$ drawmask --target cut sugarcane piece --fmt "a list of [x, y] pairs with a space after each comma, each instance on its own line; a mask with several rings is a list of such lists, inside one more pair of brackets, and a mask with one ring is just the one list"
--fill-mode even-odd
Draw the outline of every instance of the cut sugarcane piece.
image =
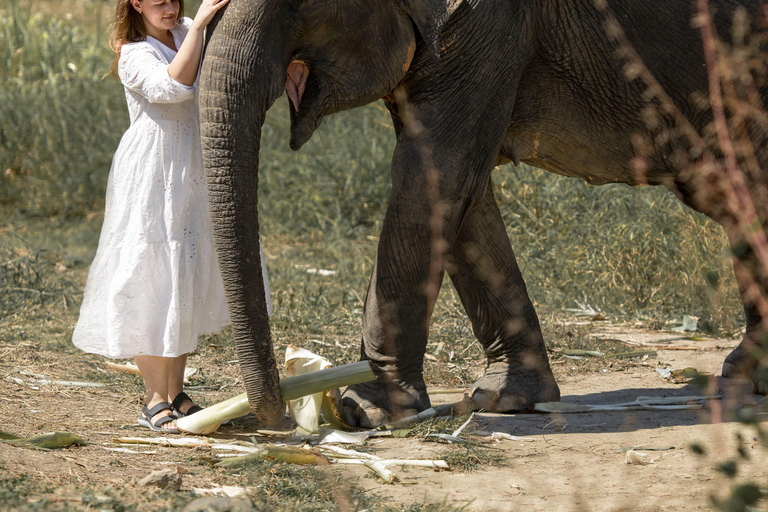
[[[357, 362], [292, 377], [287, 377], [280, 380], [281, 394], [284, 401], [294, 400], [303, 396], [326, 391], [332, 389], [369, 381], [376, 379], [367, 360]], [[250, 410], [247, 395], [244, 393], [175, 421], [178, 429], [188, 433], [203, 435], [211, 434], [217, 430], [223, 422], [246, 415]]]
[[89, 443], [78, 436], [69, 432], [56, 431], [37, 435], [27, 438], [15, 438], [4, 440], [4, 442], [18, 446], [22, 446], [46, 450], [58, 448], [65, 448], [74, 445], [88, 445]]
[[284, 446], [266, 445], [257, 452], [246, 455], [228, 458], [217, 463], [216, 466], [230, 467], [246, 465], [253, 462], [261, 460], [272, 460], [289, 463], [308, 465], [326, 465], [330, 464], [330, 460], [324, 455], [313, 450], [290, 446]]
[[[108, 361], [105, 363], [107, 367], [115, 371], [137, 375], [141, 374], [140, 370], [137, 365], [129, 362], [124, 364], [110, 362]], [[191, 376], [197, 373], [198, 369], [191, 367], [187, 367], [184, 369], [183, 382], [185, 384], [189, 384]]]
[[24, 439], [20, 436], [19, 436], [0, 430], [0, 440], [19, 440]]
[[132, 363], [128, 363], [122, 364], [108, 361], [104, 363], [107, 367], [115, 371], [137, 375], [140, 375], [141, 373], [137, 365]]
[[216, 432], [223, 422], [246, 415], [250, 412], [250, 408], [246, 393], [241, 394], [195, 413], [176, 420], [176, 425], [178, 429], [184, 432], [201, 435], [207, 435]]
[[424, 467], [435, 469], [450, 469], [447, 463], [443, 460], [425, 460], [403, 459], [384, 459], [376, 455], [329, 445], [325, 445], [316, 448], [319, 452], [328, 451], [333, 463], [348, 464], [364, 464], [368, 462], [377, 462], [384, 465]]
[[217, 441], [213, 439], [202, 437], [188, 438], [177, 438], [155, 437], [150, 438], [134, 437], [123, 437], [115, 439], [115, 442], [121, 444], [152, 445], [171, 446], [189, 448], [209, 448], [213, 450], [226, 451], [233, 451], [251, 453], [259, 452], [260, 448], [251, 443], [237, 441], [226, 444]]
[[464, 414], [476, 409], [477, 407], [470, 397], [465, 396], [462, 401], [449, 404], [444, 404], [429, 408], [414, 415], [406, 417], [385, 425], [382, 427], [389, 430], [405, 428], [417, 423], [424, 421], [436, 416], [447, 415]]
[[281, 393], [283, 400], [287, 401], [318, 392], [352, 385], [375, 380], [375, 376], [368, 361], [360, 361], [293, 377], [287, 377], [280, 380]]
[[383, 464], [379, 461], [369, 461], [365, 460], [367, 461], [362, 461], [363, 465], [364, 465], [376, 473], [386, 484], [392, 484], [400, 481], [396, 474], [390, 470], [387, 466]]
[[636, 401], [608, 405], [604, 404], [591, 405], [562, 402], [551, 402], [535, 403], [534, 411], [548, 413], [585, 413], [599, 411], [657, 410], [689, 410], [702, 409], [707, 400], [716, 400], [722, 398], [719, 394], [708, 396], [653, 397], [643, 396], [637, 397]]
[[369, 463], [375, 462], [384, 466], [402, 466], [421, 467], [435, 469], [449, 470], [450, 467], [445, 460], [429, 460], [407, 459], [383, 459], [379, 460], [365, 459], [354, 459], [340, 458], [333, 461], [335, 463], [339, 464], [362, 465], [366, 465]]

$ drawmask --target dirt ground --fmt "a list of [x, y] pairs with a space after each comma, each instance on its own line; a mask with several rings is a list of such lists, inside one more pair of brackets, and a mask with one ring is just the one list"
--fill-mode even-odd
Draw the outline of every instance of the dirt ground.
[[[494, 446], [504, 455], [504, 466], [489, 466], [470, 472], [392, 467], [402, 483], [385, 484], [363, 467], [333, 465], [323, 471], [340, 471], [344, 479], [385, 498], [390, 504], [432, 503], [467, 504], [468, 510], [575, 510], [712, 510], [710, 495], [726, 496], [733, 482], [752, 481], [767, 486], [768, 451], [758, 445], [754, 432], [733, 420], [733, 412], [746, 404], [764, 405], [765, 397], [743, 393], [743, 389], [731, 385], [718, 388], [722, 399], [712, 401], [702, 410], [663, 410], [558, 414], [476, 415], [468, 431], [502, 432], [533, 439], [529, 441], [500, 441]], [[138, 409], [136, 388], [120, 393], [106, 389], [44, 385], [37, 389], [2, 379], [0, 383], [0, 429], [24, 436], [55, 430], [71, 431], [89, 441], [90, 445], [45, 452], [0, 443], [0, 476], [27, 474], [36, 481], [61, 488], [46, 494], [31, 494], [28, 501], [46, 500], [73, 503], [83, 500], [76, 490], [86, 484], [107, 489], [138, 489], [138, 481], [153, 470], [171, 467], [183, 475], [182, 492], [219, 485], [244, 485], [243, 473], [201, 464], [209, 453], [199, 449], [163, 447], [135, 449], [146, 453], [123, 453], [107, 450], [115, 437], [153, 435], [135, 424]], [[614, 329], [595, 336], [667, 347], [648, 360], [616, 369], [606, 360], [605, 367], [589, 373], [567, 373], [559, 380], [564, 401], [579, 404], [606, 405], [632, 401], [642, 396], [661, 397], [700, 395], [701, 391], [691, 385], [666, 382], [656, 370], [661, 365], [676, 369], [689, 367], [718, 375], [724, 357], [735, 342], [720, 340], [690, 342], [679, 336], [656, 333], [629, 333]], [[87, 363], [97, 372], [106, 372], [100, 359], [31, 350], [23, 345], [0, 344], [0, 370], [4, 377], [24, 377], [18, 372], [25, 369], [59, 379], [66, 378], [67, 370]], [[377, 455], [387, 458], [434, 458], [454, 447], [417, 438], [380, 438], [372, 443]], [[214, 438], [279, 441], [281, 437], [263, 438], [263, 427], [247, 417], [221, 428]], [[750, 459], [739, 463], [737, 478], [731, 482], [715, 466], [734, 457], [739, 432]], [[230, 397], [232, 390], [198, 391], [196, 395], [204, 404]], [[215, 370], [237, 385], [238, 371], [232, 361], [225, 361]], [[647, 455], [648, 465], [628, 464], [626, 450], [633, 447]], [[432, 394], [434, 404], [457, 402], [462, 394]], [[204, 350], [189, 363], [201, 367], [214, 359]], [[695, 455], [689, 448], [695, 442], [705, 447], [706, 456]], [[762, 412], [759, 420], [768, 427], [768, 417]], [[568, 359], [557, 359], [556, 365], [569, 365]]]

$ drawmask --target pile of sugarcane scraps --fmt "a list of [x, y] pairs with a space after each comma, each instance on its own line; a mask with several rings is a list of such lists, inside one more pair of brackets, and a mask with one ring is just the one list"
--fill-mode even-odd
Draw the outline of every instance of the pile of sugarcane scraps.
[[409, 466], [422, 467], [438, 470], [446, 470], [450, 469], [444, 460], [426, 460], [384, 459], [375, 455], [329, 445], [307, 446], [291, 446], [277, 443], [261, 445], [239, 441], [223, 442], [204, 437], [184, 438], [172, 438], [156, 437], [150, 438], [122, 437], [114, 440], [122, 447], [105, 447], [109, 450], [132, 453], [157, 453], [132, 450], [126, 446], [152, 445], [192, 448], [207, 448], [213, 451], [220, 460], [216, 465], [224, 467], [234, 467], [246, 465], [255, 461], [268, 460], [307, 465], [352, 464], [364, 465], [372, 470], [387, 483], [393, 483], [400, 480], [388, 467], [392, 466]]

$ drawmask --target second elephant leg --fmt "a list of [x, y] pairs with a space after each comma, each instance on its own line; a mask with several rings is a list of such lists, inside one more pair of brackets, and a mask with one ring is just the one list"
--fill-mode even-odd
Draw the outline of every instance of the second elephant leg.
[[[747, 200], [752, 200], [761, 226], [757, 222], [744, 225], [744, 211], [735, 211], [722, 194], [722, 184], [730, 183], [730, 178], [722, 172], [700, 173], [680, 177], [668, 187], [687, 205], [705, 214], [723, 226], [734, 255], [734, 268], [746, 317], [746, 332], [740, 344], [726, 357], [722, 371], [723, 377], [750, 379], [756, 392], [768, 395], [768, 263], [763, 260], [753, 246], [760, 246], [758, 235], [768, 234], [768, 202], [765, 195], [768, 172], [764, 171], [760, 175], [744, 174], [753, 197], [741, 199], [745, 205]], [[760, 169], [768, 169], [768, 149], [760, 152]]]
[[[423, 376], [423, 359], [427, 342], [429, 321], [434, 305], [435, 294], [426, 293], [429, 285], [430, 254], [429, 241], [431, 236], [426, 215], [409, 215], [400, 209], [409, 207], [407, 202], [390, 204], [382, 232], [365, 302], [361, 359], [369, 360], [377, 377], [376, 381], [350, 386], [344, 391], [344, 404], [350, 423], [365, 427], [377, 426], [391, 420], [417, 413], [431, 406]], [[432, 277], [431, 286], [439, 289], [443, 271]]]
[[451, 251], [447, 270], [471, 321], [475, 335], [482, 345], [487, 358], [487, 365], [484, 373], [472, 388], [472, 397], [477, 405], [489, 412], [509, 412], [530, 409], [536, 402], [559, 401], [560, 393], [550, 367], [538, 319], [521, 274], [489, 182], [485, 195], [466, 215]]

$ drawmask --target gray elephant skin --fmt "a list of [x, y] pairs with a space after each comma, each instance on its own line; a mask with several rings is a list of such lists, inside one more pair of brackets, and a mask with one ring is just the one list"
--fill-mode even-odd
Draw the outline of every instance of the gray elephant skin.
[[[351, 421], [370, 426], [427, 408], [430, 404], [422, 374], [431, 313], [445, 273], [451, 278], [487, 358], [487, 369], [472, 388], [473, 400], [486, 411], [509, 412], [529, 409], [536, 402], [559, 400], [560, 393], [550, 368], [537, 315], [530, 300], [493, 195], [491, 173], [499, 163], [520, 162], [594, 183], [667, 186], [685, 203], [724, 225], [734, 248], [737, 276], [753, 275], [741, 280], [747, 322], [746, 337], [724, 362], [723, 376], [745, 375], [757, 384], [764, 369], [749, 353], [763, 343], [766, 331], [759, 312], [768, 282], [757, 255], [768, 219], [765, 197], [756, 198], [758, 221], [748, 238], [732, 227], [739, 223], [740, 207], [732, 208], [719, 187], [721, 150], [710, 130], [713, 112], [699, 100], [710, 95], [701, 28], [692, 22], [698, 5], [682, 0], [232, 0], [210, 25], [200, 84], [201, 130], [214, 234], [244, 380], [252, 409], [259, 419], [272, 425], [284, 416], [263, 290], [258, 245], [258, 164], [261, 130], [267, 110], [286, 90], [290, 105], [290, 147], [295, 150], [308, 141], [324, 116], [383, 98], [394, 119], [397, 141], [391, 167], [392, 188], [365, 303], [361, 357], [370, 361], [378, 380], [346, 389], [344, 400]], [[748, 117], [741, 125], [754, 144], [756, 172], [746, 174], [746, 188], [757, 193], [766, 187], [766, 126]], [[730, 38], [734, 11], [744, 8], [751, 16], [761, 16], [761, 2], [710, 0], [709, 6], [717, 33]], [[765, 89], [758, 89], [758, 100], [766, 99]]]

